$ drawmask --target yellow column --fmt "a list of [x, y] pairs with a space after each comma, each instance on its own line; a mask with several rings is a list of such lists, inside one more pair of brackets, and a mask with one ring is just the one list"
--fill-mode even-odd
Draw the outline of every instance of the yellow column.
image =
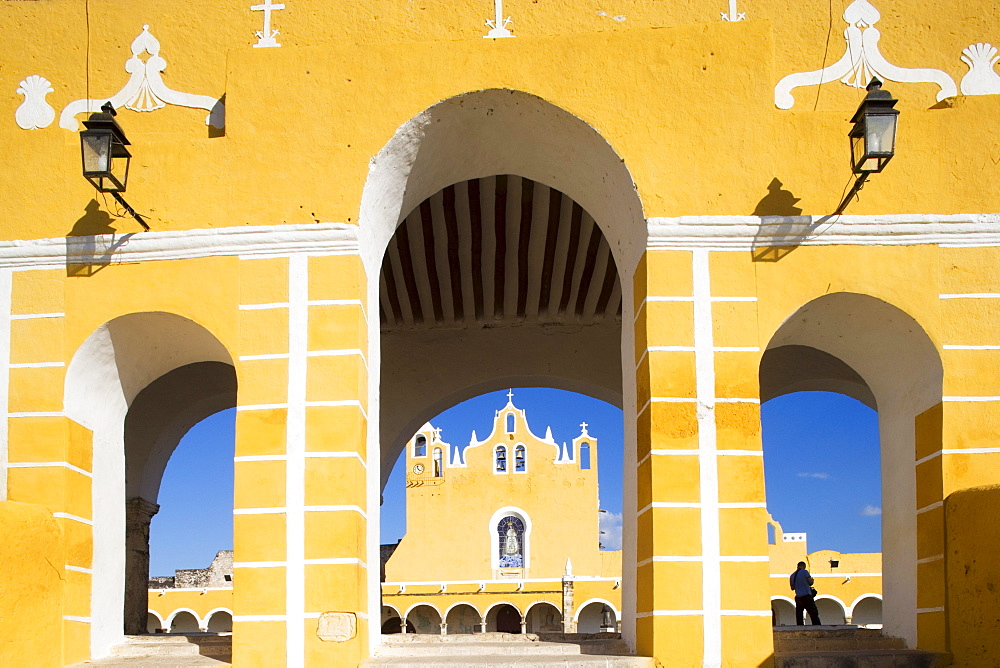
[[[768, 663], [774, 649], [770, 605], [770, 572], [768, 556], [767, 519], [760, 417], [759, 380], [760, 357], [754, 265], [746, 252], [713, 252], [708, 254], [707, 275], [700, 276], [710, 287], [708, 295], [702, 287], [702, 309], [711, 317], [714, 378], [714, 422], [716, 453], [717, 496], [719, 508], [719, 571], [721, 598], [721, 646], [722, 666], [760, 666]], [[698, 293], [699, 253], [695, 252], [696, 297]]]
[[287, 666], [286, 590], [287, 586], [286, 457], [288, 436], [289, 268], [289, 258], [241, 260], [240, 265], [240, 347], [237, 364], [238, 392], [234, 478], [234, 608], [233, 665]]
[[[952, 555], [946, 544], [945, 503], [950, 494], [962, 490], [997, 483], [1000, 466], [1000, 452], [995, 437], [1000, 427], [1000, 382], [995, 371], [1000, 365], [1000, 296], [997, 289], [996, 248], [941, 248], [941, 262], [947, 271], [942, 272], [940, 288], [941, 357], [944, 374], [942, 404], [931, 408], [916, 418], [917, 546], [917, 621], [918, 645], [921, 649], [949, 651], [949, 629], [976, 622], [964, 616], [972, 614], [967, 606], [948, 607], [946, 554], [960, 560], [960, 555]], [[964, 529], [947, 526], [948, 533]]]
[[[304, 420], [305, 437], [302, 468], [304, 524], [304, 650], [305, 666], [355, 665], [368, 655], [367, 570], [379, 566], [367, 564], [367, 504], [366, 500], [367, 456], [366, 450], [368, 394], [366, 281], [361, 260], [356, 254], [310, 257], [308, 263], [308, 295], [306, 351], [306, 378]], [[328, 635], [330, 624], [342, 632], [354, 624], [355, 637]]]
[[[726, 281], [714, 290], [709, 251], [649, 251], [637, 275], [636, 293], [647, 295], [637, 311], [638, 486], [637, 559], [638, 566], [637, 651], [680, 666], [760, 665], [767, 662], [772, 650], [768, 588], [767, 545], [757, 383], [757, 346], [754, 296], [731, 290], [747, 291], [754, 281]], [[724, 266], [723, 276], [731, 276], [733, 267]], [[722, 263], [738, 259], [719, 254]]]
[[64, 345], [64, 292], [65, 270], [14, 271], [11, 276], [9, 312], [9, 357], [7, 438], [8, 500], [44, 505], [52, 512], [61, 528], [66, 557], [65, 564], [56, 565], [63, 570], [63, 657], [68, 664], [89, 658], [90, 634], [90, 597], [92, 570], [92, 453], [90, 432], [62, 416], [66, 367]]
[[235, 492], [234, 663], [277, 666], [354, 665], [368, 654], [366, 535], [367, 323], [364, 302], [365, 279], [359, 257], [350, 254], [245, 260], [241, 264], [241, 337]]

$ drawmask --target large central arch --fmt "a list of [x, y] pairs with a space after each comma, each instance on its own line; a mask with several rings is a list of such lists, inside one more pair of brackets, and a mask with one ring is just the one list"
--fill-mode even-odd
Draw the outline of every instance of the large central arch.
[[[635, 491], [635, 409], [633, 337], [633, 275], [647, 238], [641, 203], [626, 165], [602, 136], [583, 120], [533, 95], [517, 91], [492, 89], [463, 94], [436, 104], [405, 122], [373, 161], [362, 199], [358, 239], [368, 278], [369, 320], [369, 451], [380, 451], [383, 484], [404, 442], [425, 421], [447, 406], [485, 391], [514, 386], [549, 386], [584, 392], [623, 407], [625, 429], [624, 532], [634, 536]], [[502, 318], [503, 322], [474, 324], [470, 317], [412, 331], [383, 331], [374, 309], [380, 298], [380, 277], [386, 252], [402, 222], [432, 197], [450, 187], [479, 179], [508, 176], [546, 188], [574, 202], [591, 218], [616, 270], [621, 300], [621, 324], [612, 328], [573, 323], [555, 326], [539, 317]], [[503, 348], [524, 352], [519, 366], [510, 355], [482, 361], [483, 351]], [[634, 579], [634, 546], [624, 545], [625, 582]], [[373, 561], [378, 555], [377, 522], [369, 528], [369, 555]], [[438, 253], [442, 266], [455, 264], [454, 246]], [[380, 597], [377, 578], [370, 576], [369, 593], [373, 608]], [[377, 507], [381, 486], [369, 484], [369, 508]], [[634, 614], [625, 614], [624, 637], [632, 639]], [[531, 357], [531, 351], [554, 351], [554, 340], [560, 341], [550, 358]], [[594, 366], [589, 376], [566, 365]], [[478, 358], [478, 372], [461, 373]], [[627, 592], [625, 611], [635, 611]], [[576, 351], [564, 343], [576, 341]], [[372, 646], [380, 641], [373, 633]]]

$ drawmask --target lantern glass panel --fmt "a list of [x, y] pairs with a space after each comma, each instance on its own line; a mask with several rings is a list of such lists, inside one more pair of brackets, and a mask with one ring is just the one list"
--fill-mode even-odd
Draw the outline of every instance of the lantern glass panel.
[[93, 175], [111, 172], [112, 138], [111, 133], [91, 132], [83, 132], [81, 136], [81, 144], [83, 163], [83, 168], [85, 175]]
[[890, 115], [870, 115], [865, 118], [866, 153], [870, 156], [876, 155], [881, 157], [892, 156], [894, 149], [895, 132], [897, 117], [894, 113]]

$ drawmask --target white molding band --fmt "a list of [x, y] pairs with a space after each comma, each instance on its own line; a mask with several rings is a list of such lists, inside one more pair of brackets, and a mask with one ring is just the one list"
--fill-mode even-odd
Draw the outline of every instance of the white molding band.
[[1000, 401], [1000, 396], [945, 396], [941, 398], [943, 402], [996, 402]]
[[921, 508], [916, 511], [917, 515], [933, 510], [937, 508], [943, 507], [943, 501], [937, 501]]
[[[852, 578], [857, 577], [882, 577], [882, 572], [842, 572], [844, 573], [812, 574], [814, 578], [843, 578], [848, 576]], [[772, 573], [768, 576], [771, 578], [781, 578], [788, 579], [790, 575], [777, 573], [779, 574]]]
[[64, 367], [65, 363], [60, 361], [58, 362], [34, 362], [12, 363], [8, 364], [10, 368], [36, 368], [59, 367]]
[[52, 512], [53, 517], [70, 520], [90, 526], [93, 526], [93, 521], [79, 516], [63, 512]]
[[935, 244], [946, 246], [1000, 246], [1000, 213], [979, 213], [975, 214], [912, 214], [816, 216], [724, 216], [718, 215], [667, 217], [654, 217], [647, 220], [647, 250], [688, 250], [692, 249], [747, 250], [764, 247], [786, 247], [804, 245], [915, 245]]
[[[763, 246], [832, 245], [893, 245], [1000, 246], [1000, 214], [996, 213], [951, 214], [916, 214], [816, 216], [711, 216], [654, 217], [647, 220], [648, 250], [698, 249], [745, 250]], [[59, 268], [69, 264], [100, 264], [180, 259], [227, 255], [249, 260], [306, 254], [321, 255], [358, 254], [358, 226], [346, 223], [320, 223], [314, 224], [223, 227], [107, 235], [0, 241], [0, 268], [25, 269]], [[972, 297], [976, 295], [941, 295], [945, 298]], [[989, 299], [993, 293], [981, 293]]]
[[368, 568], [366, 563], [362, 560], [358, 558], [318, 558], [314, 559], [307, 559], [303, 562], [307, 565], [356, 565], [366, 570]]
[[305, 506], [301, 509], [305, 512], [355, 512], [359, 514], [367, 520], [367, 514], [363, 509], [355, 505], [321, 505], [317, 506]]
[[1000, 345], [968, 345], [946, 344], [941, 346], [943, 350], [956, 350], [981, 351], [1000, 350]]
[[919, 614], [940, 613], [945, 611], [945, 609], [942, 605], [941, 607], [923, 608], [917, 608], [916, 612]]
[[233, 622], [286, 622], [287, 616], [285, 615], [233, 615]]
[[[1000, 447], [992, 448], [944, 448], [928, 455], [915, 462], [915, 467], [935, 458], [945, 455], [962, 455], [985, 454], [1000, 454]], [[921, 512], [919, 509], [917, 512]]]
[[75, 566], [67, 564], [64, 566], [65, 570], [77, 572], [84, 574], [91, 575], [93, 574], [93, 570], [90, 568]]
[[922, 558], [916, 560], [917, 565], [922, 564], [930, 563], [943, 560], [944, 556], [943, 554], [938, 554], [930, 557]]
[[1000, 299], [1000, 293], [954, 293], [952, 294], [939, 294], [939, 299]]
[[50, 417], [64, 417], [64, 413], [61, 411], [38, 411], [36, 412], [14, 412], [6, 414], [8, 418], [27, 418]]
[[64, 267], [68, 264], [100, 265], [116, 263], [186, 259], [216, 256], [237, 256], [241, 259], [256, 259], [287, 256], [299, 253], [329, 253], [358, 254], [357, 225], [342, 223], [320, 223], [316, 224], [210, 228], [175, 231], [145, 232], [138, 234], [82, 236], [0, 242], [0, 268], [35, 269]]
[[80, 623], [91, 624], [92, 622], [91, 617], [87, 617], [67, 615], [63, 615], [62, 619], [65, 621], [79, 622]]
[[253, 310], [287, 309], [290, 305], [286, 302], [278, 302], [276, 303], [268, 303], [246, 304], [238, 306], [239, 310], [244, 310], [248, 311]]
[[27, 320], [34, 319], [57, 318], [61, 318], [65, 317], [65, 313], [57, 313], [44, 313], [22, 314], [10, 314], [10, 320]]
[[252, 515], [275, 514], [283, 514], [287, 512], [285, 507], [271, 507], [269, 508], [237, 508], [233, 510], [233, 515]]
[[67, 462], [17, 462], [15, 463], [8, 463], [8, 468], [49, 468], [58, 467], [67, 469], [91, 478], [93, 477], [92, 472], [83, 469]]

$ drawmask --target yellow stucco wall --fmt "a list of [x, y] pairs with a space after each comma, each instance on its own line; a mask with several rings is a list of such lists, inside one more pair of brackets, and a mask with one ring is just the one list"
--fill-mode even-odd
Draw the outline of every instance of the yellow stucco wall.
[[0, 525], [4, 538], [4, 548], [0, 552], [0, 568], [4, 574], [0, 581], [0, 654], [7, 665], [49, 667], [60, 666], [80, 658], [76, 647], [64, 647], [63, 634], [70, 639], [77, 635], [82, 624], [64, 618], [67, 572], [62, 569], [65, 558], [62, 532], [57, 521], [43, 506], [0, 501]]
[[997, 549], [997, 534], [983, 526], [985, 518], [995, 517], [1000, 503], [1000, 486], [991, 485], [962, 490], [951, 495], [945, 500], [946, 548], [945, 566], [948, 578], [947, 607], [949, 646], [955, 658], [954, 665], [962, 667], [984, 665], [992, 661], [998, 652], [997, 642], [994, 592], [997, 587], [994, 559]]
[[[197, 230], [322, 223], [358, 224], [371, 162], [400, 126], [441, 100], [487, 88], [507, 88], [535, 95], [584, 122], [611, 146], [631, 176], [651, 231], [637, 268], [619, 267], [633, 299], [635, 320], [622, 325], [637, 366], [626, 371], [627, 434], [635, 433], [635, 638], [638, 652], [687, 664], [761, 665], [771, 652], [758, 372], [763, 352], [803, 305], [840, 292], [871, 296], [910, 316], [929, 343], [941, 377], [936, 399], [910, 416], [915, 484], [917, 643], [929, 649], [948, 649], [945, 498], [1000, 479], [1000, 456], [994, 448], [1000, 271], [994, 239], [967, 220], [925, 220], [925, 216], [1000, 212], [997, 95], [962, 95], [938, 102], [935, 84], [887, 82], [902, 111], [897, 156], [847, 209], [862, 219], [822, 220], [778, 250], [752, 247], [751, 235], [767, 238], [765, 220], [700, 219], [691, 225], [755, 226], [736, 250], [722, 250], [710, 239], [653, 240], [665, 216], [827, 215], [836, 208], [848, 179], [846, 131], [861, 92], [836, 82], [797, 89], [792, 110], [776, 109], [773, 89], [781, 77], [827, 65], [842, 52], [845, 2], [762, 0], [743, 7], [749, 21], [721, 22], [726, 3], [617, 1], [600, 12], [563, 1], [506, 0], [516, 40], [482, 40], [490, 3], [296, 2], [275, 15], [282, 48], [252, 49], [261, 18], [246, 5], [52, 0], [0, 3], [0, 23], [9, 29], [0, 47], [0, 153], [17, 162], [5, 172], [0, 239], [53, 241], [4, 245], [3, 280], [10, 284], [7, 424], [7, 498], [57, 512], [67, 576], [62, 642], [67, 660], [89, 655], [88, 605], [95, 581], [92, 525], [100, 520], [95, 448], [105, 438], [65, 412], [73, 359], [100, 326], [140, 312], [172, 313], [209, 335], [238, 375], [234, 659], [247, 664], [356, 662], [369, 653], [367, 621], [348, 643], [320, 643], [308, 612], [371, 610], [366, 544], [377, 455], [368, 453], [371, 349], [377, 345], [376, 307], [358, 248], [245, 254], [220, 231], [204, 252]], [[174, 90], [226, 98], [226, 132], [205, 127], [206, 110], [168, 106], [150, 113], [120, 112], [135, 155], [127, 198], [148, 217], [155, 233], [130, 239], [134, 220], [108, 217], [109, 205], [80, 178], [77, 136], [57, 124], [25, 131], [13, 123], [20, 80], [35, 73], [53, 82], [47, 101], [57, 113], [75, 99], [112, 95], [128, 80], [123, 65], [143, 24], [160, 41], [165, 83]], [[945, 15], [933, 3], [903, 0], [880, 8], [881, 53], [899, 67], [935, 67], [960, 83], [963, 47], [996, 40], [991, 2], [964, 0]], [[173, 244], [171, 258], [138, 252], [146, 241]], [[895, 234], [900, 225], [924, 221], [929, 231]], [[938, 233], [958, 227], [969, 233], [952, 243]], [[872, 315], [873, 342], [890, 322]], [[866, 382], [891, 386], [885, 370]], [[770, 198], [775, 178], [787, 195]], [[458, 148], [440, 162], [465, 159]]]

